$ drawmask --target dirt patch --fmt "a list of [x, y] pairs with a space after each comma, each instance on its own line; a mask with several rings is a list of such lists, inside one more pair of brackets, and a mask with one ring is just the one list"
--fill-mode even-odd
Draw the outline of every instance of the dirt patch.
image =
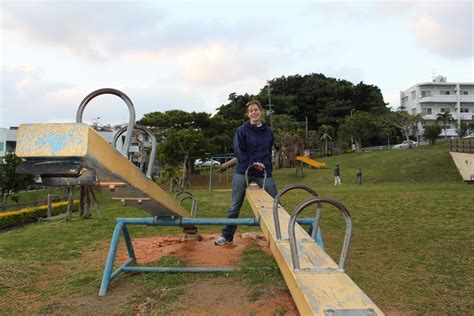
[[[263, 235], [255, 233], [244, 233], [235, 236], [233, 243], [222, 246], [217, 246], [213, 243], [221, 235], [215, 234], [204, 234], [201, 241], [195, 241], [191, 240], [183, 241], [181, 236], [162, 236], [133, 239], [133, 246], [137, 260], [138, 266], [157, 261], [162, 257], [172, 255], [185, 262], [187, 266], [194, 267], [234, 267], [239, 259], [242, 252], [255, 239], [265, 252], [270, 252], [266, 239]], [[126, 261], [127, 257], [126, 247], [119, 247], [117, 255], [117, 263], [122, 263]]]
[[[207, 279], [205, 278], [198, 282], [183, 286], [184, 293], [180, 295], [180, 299], [173, 301], [166, 309], [167, 315], [281, 315], [300, 315], [288, 291], [274, 291], [269, 295], [263, 296], [256, 301], [250, 301], [249, 289], [246, 285], [225, 276], [220, 276]], [[182, 241], [181, 236], [166, 236], [139, 238], [133, 240], [134, 251], [137, 258], [138, 265], [142, 265], [156, 261], [162, 257], [172, 255], [185, 262], [187, 266], [196, 267], [235, 267], [240, 259], [243, 250], [251, 243], [258, 243], [266, 253], [271, 252], [267, 242], [263, 235], [258, 233], [243, 233], [235, 236], [233, 243], [222, 246], [216, 246], [214, 242], [220, 234], [204, 234], [202, 241]], [[159, 302], [159, 295], [151, 293], [136, 303], [133, 309], [134, 314], [145, 314], [153, 312]], [[124, 246], [118, 253], [118, 262], [123, 262], [128, 257]]]
[[168, 315], [174, 315], [178, 316], [185, 315], [264, 315], [299, 315], [296, 306], [288, 292], [278, 293], [274, 293], [271, 297], [265, 296], [254, 302], [250, 302], [248, 298], [248, 288], [240, 284], [233, 283], [224, 277], [219, 277], [192, 284], [186, 288], [181, 300], [168, 307]]

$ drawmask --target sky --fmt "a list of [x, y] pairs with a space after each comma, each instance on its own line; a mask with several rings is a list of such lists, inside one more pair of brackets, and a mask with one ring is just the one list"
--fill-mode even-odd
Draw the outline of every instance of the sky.
[[[0, 0], [1, 87], [0, 106], [0, 127], [18, 126], [23, 123], [52, 123], [75, 122], [79, 104], [91, 92], [101, 88], [115, 88], [125, 93], [133, 102], [138, 120], [146, 113], [175, 109], [214, 113], [219, 106], [227, 103], [230, 94], [257, 94], [271, 79], [283, 76], [321, 73], [328, 77], [347, 80], [355, 84], [362, 82], [379, 87], [386, 102], [394, 109], [398, 107], [400, 91], [422, 82], [431, 82], [434, 75], [443, 75], [451, 82], [474, 82], [474, 46], [473, 29], [474, 1], [399, 0], [395, 1], [303, 1], [299, 0], [209, 1], [78, 1], [72, 0], [38, 1]], [[126, 123], [129, 119], [128, 108], [120, 98], [112, 95], [102, 95], [93, 99], [85, 108], [82, 120], [87, 123], [112, 124]]]

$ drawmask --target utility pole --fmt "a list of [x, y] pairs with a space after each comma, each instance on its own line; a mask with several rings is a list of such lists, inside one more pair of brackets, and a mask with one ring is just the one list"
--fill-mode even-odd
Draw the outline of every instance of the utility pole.
[[[353, 141], [353, 137], [351, 133], [351, 149], [354, 150], [355, 148], [354, 142]], [[354, 107], [353, 110], [352, 108], [350, 112], [350, 116], [352, 119], [352, 114], [355, 109]]]
[[308, 147], [308, 141], [307, 143], [308, 135], [308, 118], [309, 117], [305, 116], [305, 147]]
[[271, 95], [271, 87], [269, 82], [268, 85], [268, 91], [269, 105], [268, 103], [269, 111], [269, 126], [272, 127], [272, 114], [273, 110], [272, 112]]

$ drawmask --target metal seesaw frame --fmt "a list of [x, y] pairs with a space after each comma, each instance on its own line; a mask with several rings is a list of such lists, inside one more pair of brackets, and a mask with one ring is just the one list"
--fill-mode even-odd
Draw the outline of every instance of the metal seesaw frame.
[[[100, 287], [99, 296], [106, 296], [110, 282], [122, 272], [166, 272], [171, 273], [208, 272], [222, 272], [226, 273], [238, 270], [238, 268], [228, 268], [218, 267], [208, 268], [186, 267], [148, 267], [134, 266], [137, 262], [130, 234], [126, 225], [168, 226], [173, 226], [182, 227], [202, 225], [237, 225], [260, 226], [260, 222], [255, 218], [238, 218], [234, 219], [224, 218], [168, 218], [149, 217], [145, 218], [117, 218], [109, 250]], [[128, 260], [113, 271], [119, 239], [121, 234], [123, 235], [128, 254]], [[297, 223], [301, 225], [310, 225], [314, 223], [314, 219], [310, 218], [298, 218]]]

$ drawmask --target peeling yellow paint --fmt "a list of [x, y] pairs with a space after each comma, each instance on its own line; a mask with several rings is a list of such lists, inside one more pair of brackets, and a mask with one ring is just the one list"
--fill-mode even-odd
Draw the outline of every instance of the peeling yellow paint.
[[85, 157], [87, 150], [87, 136], [89, 128], [87, 124], [82, 124], [69, 123], [65, 124], [24, 124], [20, 125], [17, 140], [16, 154], [20, 157], [26, 158], [37, 157]]
[[[119, 178], [126, 182], [126, 186], [122, 188], [116, 188], [115, 192], [103, 191], [110, 194], [121, 194], [117, 190], [122, 190], [122, 195], [131, 192], [140, 193], [140, 198], [148, 197], [156, 203], [145, 203], [136, 206], [144, 209], [155, 215], [169, 213], [183, 217], [190, 217], [189, 213], [154, 182], [146, 177], [134, 164], [129, 161], [96, 132], [86, 124], [80, 123], [65, 123], [63, 124], [24, 124], [20, 126], [17, 142], [17, 156], [24, 158], [58, 158], [77, 157], [82, 158], [92, 165], [95, 170], [100, 181], [106, 182], [115, 180]], [[157, 202], [161, 209], [156, 208]]]

